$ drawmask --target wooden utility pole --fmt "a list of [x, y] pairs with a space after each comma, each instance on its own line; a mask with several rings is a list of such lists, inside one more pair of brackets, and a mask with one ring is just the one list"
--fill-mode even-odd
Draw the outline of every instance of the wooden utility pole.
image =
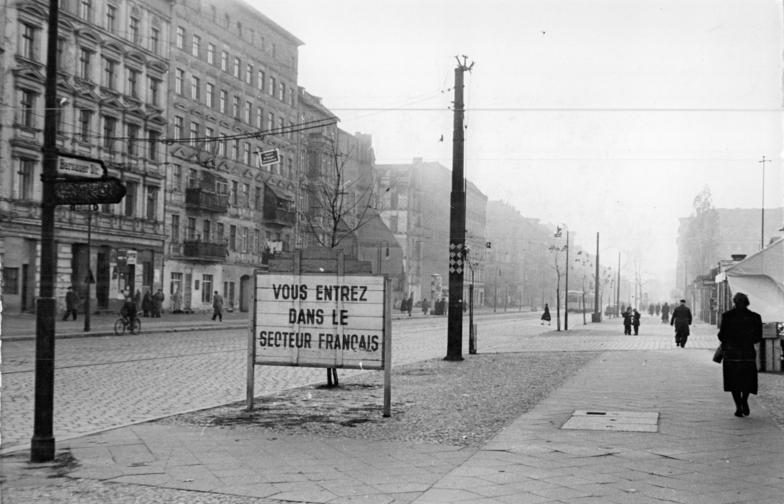
[[57, 147], [56, 143], [58, 106], [57, 101], [57, 56], [59, 9], [59, 0], [50, 0], [49, 5], [46, 76], [45, 85], [45, 109], [43, 145], [41, 224], [40, 288], [36, 308], [36, 335], [35, 380], [33, 436], [31, 442], [31, 462], [44, 462], [53, 460], [55, 453], [55, 439], [53, 435], [54, 373], [55, 343], [55, 314], [56, 310], [54, 286], [56, 253], [54, 237], [55, 219], [55, 180], [57, 173]]
[[447, 354], [444, 360], [455, 361], [463, 360], [462, 353], [463, 282], [466, 257], [465, 241], [466, 213], [466, 196], [464, 172], [464, 105], [463, 101], [464, 73], [471, 70], [473, 63], [467, 64], [467, 56], [462, 56], [462, 60], [457, 57], [458, 65], [455, 69], [454, 103], [452, 183], [450, 202], [449, 282], [448, 329]]
[[600, 270], [599, 241], [599, 232], [597, 232], [596, 237], [596, 248], [595, 275], [594, 286], [595, 290], [594, 305], [594, 313], [593, 322], [601, 322], [601, 316], [602, 318], [601, 309], [599, 295], [599, 284], [600, 280], [599, 275]]

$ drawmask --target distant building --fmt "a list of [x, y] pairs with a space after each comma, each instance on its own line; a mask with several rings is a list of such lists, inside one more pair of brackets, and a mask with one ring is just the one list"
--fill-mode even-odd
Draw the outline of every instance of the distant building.
[[[762, 249], [761, 234], [761, 209], [734, 209], [716, 208], [718, 223], [714, 246], [708, 247], [704, 254], [704, 261], [700, 261], [692, 254], [687, 253], [695, 237], [690, 234], [690, 225], [694, 217], [680, 218], [677, 241], [678, 249], [675, 284], [681, 292], [685, 292], [685, 287], [693, 282], [696, 277], [707, 273], [712, 268], [716, 267], [720, 260], [727, 260], [733, 255], [750, 255]], [[784, 207], [765, 209], [765, 244], [784, 234], [781, 230], [784, 219]]]
[[[128, 193], [120, 204], [102, 205], [92, 213], [92, 248], [87, 249], [87, 207], [57, 206], [55, 217], [56, 263], [55, 295], [62, 307], [67, 287], [72, 284], [82, 299], [90, 295], [92, 308], [116, 309], [123, 291], [137, 292], [154, 289], [162, 284], [165, 231], [164, 227], [165, 187], [165, 154], [160, 141], [166, 134], [167, 88], [166, 75], [169, 68], [170, 2], [162, 0], [118, 1], [108, 2], [60, 2], [59, 18], [57, 147], [61, 155], [75, 154], [105, 161], [109, 174], [122, 178]], [[3, 269], [3, 304], [6, 311], [33, 310], [39, 287], [42, 153], [44, 118], [44, 85], [46, 69], [49, 3], [44, 1], [3, 2], [1, 20], [4, 46], [0, 53], [0, 71], [3, 75], [0, 126], [0, 247]]]
[[[377, 203], [381, 217], [397, 239], [403, 251], [405, 274], [404, 289], [407, 294], [413, 294], [416, 302], [426, 297], [432, 299], [438, 293], [431, 293], [431, 276], [435, 274], [441, 278], [444, 289], [448, 286], [451, 173], [446, 167], [434, 162], [425, 162], [420, 158], [415, 158], [411, 164], [376, 164]], [[485, 216], [487, 197], [472, 183], [468, 181], [466, 192], [466, 243], [471, 250], [480, 250], [485, 247]], [[474, 272], [475, 306], [484, 303], [484, 296], [482, 264], [479, 264]], [[469, 267], [464, 274], [465, 298], [472, 273]]]

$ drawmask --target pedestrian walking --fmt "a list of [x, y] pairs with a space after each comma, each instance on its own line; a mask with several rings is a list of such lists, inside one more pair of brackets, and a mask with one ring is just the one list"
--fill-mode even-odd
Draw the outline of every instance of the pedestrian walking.
[[413, 293], [411, 293], [407, 303], [407, 312], [409, 317], [411, 317], [412, 313], [413, 306], [414, 304]]
[[156, 318], [160, 318], [162, 311], [162, 304], [165, 298], [161, 288], [160, 287], [152, 297], [152, 301], [153, 305], [152, 310], [152, 316]]
[[149, 290], [146, 290], [142, 300], [141, 306], [143, 317], [149, 317], [152, 311], [153, 304], [152, 297]]
[[689, 335], [689, 327], [692, 323], [692, 315], [690, 310], [686, 305], [685, 299], [681, 299], [679, 305], [674, 309], [670, 323], [670, 325], [675, 327], [675, 334], [676, 346], [684, 348]]
[[422, 303], [422, 311], [424, 315], [428, 315], [430, 305], [429, 300], [428, 298], [423, 298]]
[[735, 416], [740, 417], [749, 415], [748, 395], [758, 393], [758, 381], [756, 361], [756, 353], [754, 345], [762, 340], [762, 321], [760, 315], [748, 309], [750, 302], [748, 298], [744, 293], [738, 292], [733, 297], [734, 308], [722, 314], [720, 329], [718, 335], [723, 352], [723, 388], [725, 392], [730, 392], [736, 407]]
[[139, 307], [140, 309], [142, 297], [140, 291], [137, 289], [135, 294], [133, 300], [136, 305], [137, 311], [138, 311]]
[[632, 315], [632, 323], [634, 330], [634, 335], [638, 335], [639, 333], [639, 329], [641, 316], [640, 312], [636, 309], [634, 309]]
[[74, 290], [72, 286], [68, 286], [65, 298], [66, 310], [62, 321], [67, 321], [71, 315], [74, 321], [77, 320], [77, 309], [80, 303], [80, 299], [78, 295]]
[[670, 309], [669, 304], [666, 302], [662, 305], [661, 310], [661, 317], [662, 323], [668, 323], [669, 319], [669, 315]]
[[219, 291], [214, 291], [213, 300], [213, 314], [212, 318], [213, 322], [217, 317], [222, 323], [223, 300], [222, 296], [217, 292]]
[[548, 326], [551, 325], [551, 316], [549, 308], [549, 305], [546, 303], [544, 307], [544, 311], [542, 315], [541, 316], [541, 321], [540, 325], [544, 325], [544, 322], [547, 322]]
[[624, 335], [631, 335], [632, 319], [632, 314], [630, 306], [623, 313]]

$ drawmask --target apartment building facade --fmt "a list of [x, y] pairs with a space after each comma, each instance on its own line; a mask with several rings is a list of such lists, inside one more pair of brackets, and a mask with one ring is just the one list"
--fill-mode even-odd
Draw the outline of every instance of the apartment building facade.
[[[115, 205], [57, 207], [55, 229], [56, 251], [55, 294], [62, 308], [67, 287], [72, 286], [83, 299], [90, 295], [93, 308], [116, 309], [123, 292], [152, 289], [161, 282], [165, 233], [163, 215], [165, 182], [162, 150], [158, 141], [165, 135], [170, 4], [166, 1], [64, 0], [60, 3], [58, 34], [58, 89], [57, 148], [61, 156], [78, 155], [104, 161], [110, 175], [121, 177], [128, 191], [124, 201]], [[48, 26], [48, 1], [22, 1], [3, 4], [2, 29], [7, 45], [0, 54], [0, 68], [4, 76], [0, 114], [0, 240], [4, 287], [3, 294], [4, 308], [11, 312], [33, 310], [39, 287], [42, 157]], [[90, 224], [92, 247], [87, 246], [88, 220]]]
[[[172, 25], [171, 69], [169, 74], [170, 116], [168, 159], [167, 223], [169, 227], [166, 258], [168, 306], [172, 310], [193, 311], [210, 310], [215, 291], [222, 294], [226, 309], [249, 310], [253, 270], [265, 266], [270, 255], [293, 247], [295, 222], [294, 198], [299, 180], [299, 141], [297, 66], [299, 40], [261, 13], [241, 2], [217, 2], [213, 4], [187, 0], [178, 0], [173, 4]], [[262, 163], [262, 153], [272, 153], [276, 161]]]

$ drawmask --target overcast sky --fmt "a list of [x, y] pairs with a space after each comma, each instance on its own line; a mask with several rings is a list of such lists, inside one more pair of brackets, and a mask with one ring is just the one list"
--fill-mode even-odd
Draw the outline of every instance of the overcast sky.
[[466, 78], [466, 175], [492, 199], [505, 199], [527, 216], [551, 223], [566, 223], [582, 246], [593, 250], [596, 231], [601, 232], [604, 252], [639, 257], [646, 276], [663, 276], [675, 266], [677, 218], [689, 215], [694, 197], [707, 184], [717, 207], [760, 208], [762, 196], [761, 157], [766, 155], [765, 207], [783, 205], [784, 181], [782, 174], [782, 0], [251, 0], [252, 5], [306, 43], [300, 49], [299, 82], [339, 116], [343, 130], [372, 134], [377, 162], [409, 162], [416, 156], [451, 167], [452, 91], [456, 55], [466, 54], [475, 65]]

